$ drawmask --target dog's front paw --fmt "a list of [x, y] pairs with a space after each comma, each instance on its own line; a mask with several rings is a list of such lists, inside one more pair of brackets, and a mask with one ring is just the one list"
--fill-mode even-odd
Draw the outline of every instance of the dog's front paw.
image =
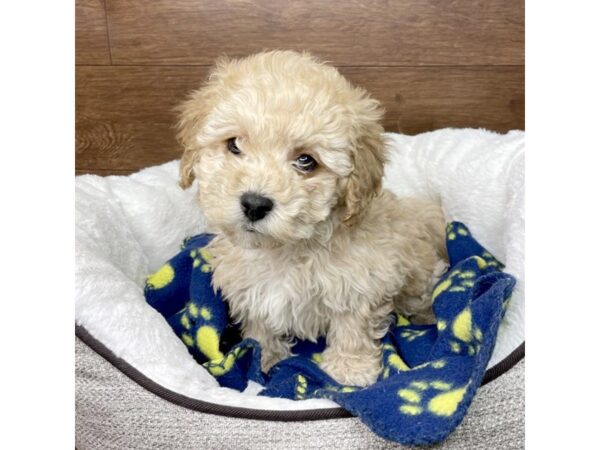
[[327, 348], [323, 353], [323, 360], [320, 366], [324, 371], [338, 382], [344, 385], [365, 386], [373, 384], [377, 379], [381, 370], [380, 359], [380, 354], [356, 355], [349, 356], [340, 354], [332, 351]]
[[282, 348], [275, 351], [268, 349], [262, 349], [261, 354], [261, 370], [266, 373], [277, 363], [282, 360], [290, 356], [289, 350]]
[[261, 369], [264, 373], [268, 373], [272, 366], [276, 364], [281, 358], [279, 358], [275, 355], [271, 353], [263, 352], [261, 355]]

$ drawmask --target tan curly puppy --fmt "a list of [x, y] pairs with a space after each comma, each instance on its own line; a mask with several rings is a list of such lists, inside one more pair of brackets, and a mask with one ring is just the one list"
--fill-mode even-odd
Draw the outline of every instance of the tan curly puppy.
[[308, 55], [289, 51], [260, 53], [240, 60], [219, 60], [211, 73], [208, 82], [180, 107], [179, 138], [184, 148], [181, 164], [181, 184], [185, 189], [198, 179], [198, 199], [211, 230], [218, 234], [211, 244], [214, 288], [221, 288], [234, 318], [242, 324], [243, 336], [256, 339], [261, 345], [263, 370], [289, 355], [293, 338], [314, 340], [320, 335], [326, 335], [328, 345], [322, 356], [321, 368], [343, 384], [366, 385], [375, 381], [380, 371], [380, 339], [386, 332], [393, 309], [419, 322], [431, 322], [431, 287], [445, 267], [444, 216], [438, 204], [416, 199], [400, 199], [381, 188], [386, 151], [379, 104], [362, 89], [353, 86], [334, 69]]

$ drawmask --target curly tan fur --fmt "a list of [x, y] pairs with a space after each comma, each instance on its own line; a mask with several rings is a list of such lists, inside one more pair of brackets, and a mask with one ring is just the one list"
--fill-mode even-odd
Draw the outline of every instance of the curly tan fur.
[[[219, 60], [206, 83], [180, 107], [179, 139], [184, 149], [181, 165], [181, 187], [188, 187], [198, 179], [198, 201], [216, 238], [211, 242], [214, 287], [222, 290], [235, 320], [241, 323], [244, 336], [258, 340], [263, 348], [263, 369], [289, 355], [293, 338], [315, 339], [320, 335], [328, 336], [321, 366], [341, 383], [363, 385], [374, 382], [380, 370], [380, 342], [394, 309], [420, 322], [432, 321], [430, 290], [445, 267], [444, 220], [440, 206], [425, 200], [398, 198], [381, 188], [386, 149], [381, 123], [381, 106], [362, 89], [352, 86], [338, 71], [307, 54], [284, 51], [262, 53], [238, 60]], [[273, 199], [274, 209], [261, 221], [249, 222], [243, 213], [239, 198], [247, 192], [256, 192]], [[293, 166], [294, 159], [301, 153], [310, 155], [319, 163], [315, 172], [303, 173]], [[226, 141], [235, 136], [241, 154], [228, 152]]]

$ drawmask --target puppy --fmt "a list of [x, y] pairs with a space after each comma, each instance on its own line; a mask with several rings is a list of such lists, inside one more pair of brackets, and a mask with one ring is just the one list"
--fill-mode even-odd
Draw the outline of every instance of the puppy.
[[326, 335], [327, 346], [322, 355], [321, 367], [339, 383], [364, 386], [374, 382], [380, 371], [380, 342], [390, 323], [390, 314], [395, 310], [417, 322], [432, 322], [431, 289], [445, 267], [444, 216], [439, 206], [428, 201], [397, 197], [381, 188], [386, 149], [381, 123], [381, 106], [362, 89], [351, 85], [337, 70], [304, 53], [275, 51], [257, 54], [241, 60], [219, 60], [205, 85], [181, 105], [178, 137], [184, 148], [180, 169], [182, 188], [190, 187], [194, 179], [198, 179], [198, 200], [211, 230], [217, 234], [211, 245], [214, 289], [220, 289], [229, 304], [233, 319], [241, 323], [243, 337], [256, 339], [262, 347], [262, 366], [265, 371], [289, 354], [294, 338], [313, 340]]

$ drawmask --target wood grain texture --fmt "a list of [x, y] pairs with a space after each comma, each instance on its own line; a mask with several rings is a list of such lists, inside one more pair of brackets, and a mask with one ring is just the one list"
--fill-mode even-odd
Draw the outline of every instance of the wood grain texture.
[[355, 67], [341, 68], [340, 72], [355, 84], [363, 86], [376, 98], [381, 101], [386, 111], [383, 123], [386, 130], [403, 133], [411, 135], [446, 127], [467, 128], [485, 128], [501, 132], [505, 132], [514, 129], [524, 129], [524, 68], [519, 66], [490, 67], [486, 66], [466, 67], [458, 67], [370, 68]]
[[266, 49], [278, 48], [307, 50], [337, 65], [375, 65], [522, 65], [524, 61], [524, 0], [353, 0], [335, 1], [313, 0], [158, 0], [149, 2], [145, 0], [106, 0], [110, 32], [113, 63], [127, 65], [210, 65], [219, 55], [242, 56]]
[[76, 23], [75, 27], [76, 33], [76, 64], [105, 64], [107, 65], [111, 63], [108, 37], [107, 23], [104, 4], [104, 0], [76, 0]]
[[[191, 90], [199, 87], [207, 72], [207, 67], [145, 67], [79, 66], [76, 72], [76, 167], [79, 173], [122, 174], [178, 158], [180, 154], [173, 127], [176, 119], [173, 109]], [[343, 67], [339, 70], [353, 82], [364, 87], [383, 103], [386, 110], [384, 125], [388, 131], [400, 131], [411, 134], [447, 127], [482, 127], [502, 132], [524, 128], [524, 70], [523, 66], [489, 67], [458, 67]]]
[[198, 86], [207, 74], [207, 68], [141, 67], [130, 68], [95, 66], [91, 67], [79, 66], [76, 71], [76, 168], [81, 169], [134, 169], [178, 158], [180, 151], [175, 140], [174, 126], [176, 119], [172, 109], [185, 97], [187, 92]]
[[89, 175], [87, 174], [103, 176], [118, 175], [128, 175], [137, 171], [133, 169], [125, 169], [121, 170], [115, 169], [109, 169], [92, 168], [88, 169], [75, 169], [75, 176], [84, 175]]

